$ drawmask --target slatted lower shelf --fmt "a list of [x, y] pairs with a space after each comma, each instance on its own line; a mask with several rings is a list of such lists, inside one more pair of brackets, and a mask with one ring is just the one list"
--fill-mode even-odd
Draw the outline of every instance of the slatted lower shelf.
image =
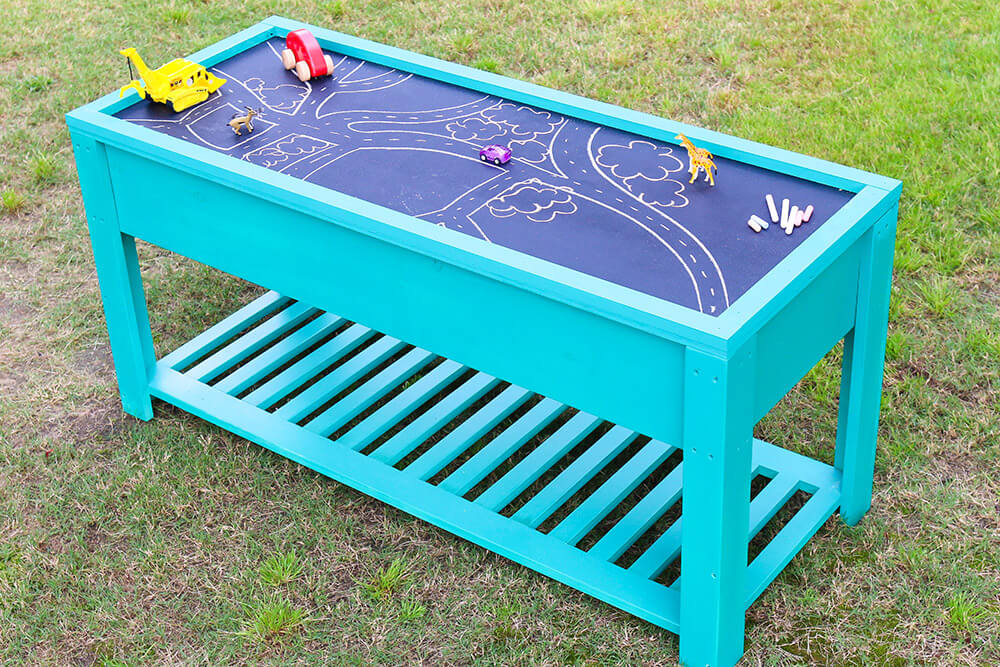
[[[673, 446], [656, 441], [351, 322], [269, 292], [158, 361], [150, 382], [153, 395], [330, 477], [673, 632], [679, 631], [679, 558], [681, 541], [682, 453]], [[749, 606], [840, 504], [840, 473], [830, 466], [755, 439], [753, 450], [755, 485], [748, 535], [760, 547], [749, 564], [745, 602]]]

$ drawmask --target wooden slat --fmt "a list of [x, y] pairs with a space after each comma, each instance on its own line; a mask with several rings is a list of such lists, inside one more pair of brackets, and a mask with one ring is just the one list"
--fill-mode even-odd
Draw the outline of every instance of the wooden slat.
[[[344, 320], [328, 313], [292, 332], [316, 311], [271, 292], [167, 356], [157, 367], [157, 378], [150, 387], [162, 398], [178, 399], [189, 410], [212, 417], [198, 406], [205, 402], [230, 405], [216, 394], [238, 394], [335, 330]], [[505, 526], [518, 524], [529, 531], [518, 539], [531, 541], [536, 534], [554, 550], [574, 545], [619, 504], [674, 450], [651, 441], [547, 536], [533, 530], [597, 474], [637, 436], [627, 429], [613, 427], [522, 507]], [[840, 501], [839, 473], [828, 466], [755, 440], [754, 461], [775, 476], [750, 503], [748, 540], [762, 530], [799, 487], [814, 494], [748, 567], [746, 599], [748, 606], [835, 510]], [[677, 502], [681, 489], [680, 465], [641, 500], [585, 554], [574, 548], [564, 553], [582, 554], [575, 568], [613, 567], [605, 572], [623, 571], [633, 591], [641, 580], [650, 583], [648, 601], [665, 594], [675, 606], [681, 579], [668, 588], [651, 581], [680, 556], [682, 527], [680, 518], [626, 570], [611, 565]], [[476, 499], [482, 522], [509, 504], [592, 431], [603, 420], [579, 412]], [[403, 471], [402, 476], [414, 482], [431, 478], [532, 396], [532, 392], [512, 385], [460, 424]], [[545, 398], [446, 479], [435, 492], [464, 495], [567, 408]], [[362, 449], [469, 370], [446, 359], [346, 434], [342, 440], [350, 448]], [[296, 421], [324, 403], [404, 347], [402, 342], [385, 336], [266, 418], [269, 427], [280, 428], [280, 420]], [[321, 437], [343, 426], [434, 358], [430, 353], [415, 348], [300, 429]], [[249, 394], [240, 404], [271, 406], [378, 333], [356, 324]], [[396, 435], [398, 459], [389, 449], [382, 453], [397, 462], [500, 381], [477, 373], [458, 389], [468, 388], [476, 378], [489, 378], [489, 385], [459, 398], [450, 392], [442, 408], [438, 402]], [[246, 363], [211, 387], [195, 382], [198, 375], [213, 379], [240, 362]], [[170, 369], [198, 362], [185, 376]], [[256, 323], [255, 327], [235, 341], [224, 342]]]
[[579, 412], [568, 421], [505, 474], [476, 498], [474, 502], [497, 512], [504, 508], [562, 458], [599, 425], [603, 419], [583, 412]]
[[680, 555], [681, 545], [682, 516], [680, 517], [627, 569], [632, 573], [644, 578], [651, 579], [656, 577], [674, 561]]
[[613, 563], [659, 519], [674, 505], [681, 496], [682, 486], [682, 463], [680, 463], [645, 496], [587, 552], [596, 557]]
[[395, 465], [434, 433], [467, 408], [499, 382], [495, 377], [482, 373], [477, 373], [393, 436], [369, 455], [389, 465]]
[[614, 426], [513, 515], [513, 519], [531, 527], [536, 527], [581, 488], [599, 471], [619, 454], [638, 435], [634, 432], [619, 426]]
[[762, 470], [771, 470], [773, 476], [779, 472], [801, 481], [799, 487], [808, 493], [812, 493], [820, 489], [841, 483], [841, 473], [832, 466], [785, 449], [758, 439], [754, 439], [753, 450], [753, 464], [755, 471]]
[[348, 395], [304, 425], [310, 431], [327, 436], [343, 426], [367, 408], [433, 360], [435, 355], [419, 348], [415, 348], [354, 390]]
[[241, 399], [256, 407], [267, 409], [289, 394], [305, 382], [349, 353], [376, 334], [376, 332], [360, 324], [355, 324], [350, 327], [297, 362]]
[[364, 449], [381, 435], [460, 376], [467, 368], [458, 363], [450, 360], [445, 360], [388, 402], [337, 439], [338, 443], [356, 451]]
[[229, 394], [236, 395], [278, 368], [334, 331], [345, 323], [346, 319], [327, 313], [325, 313], [315, 319], [276, 343], [269, 348], [214, 384], [216, 388]]
[[445, 436], [405, 468], [406, 473], [422, 480], [430, 479], [531, 397], [534, 393], [513, 385], [508, 387]]
[[658, 466], [670, 456], [674, 448], [660, 441], [653, 440], [649, 442], [548, 534], [573, 546], [592, 529], [626, 497]]
[[839, 487], [825, 487], [810, 498], [757, 556], [748, 567], [747, 575], [748, 589], [745, 603], [747, 607], [751, 604], [835, 511], [841, 500], [841, 492]]
[[545, 398], [535, 405], [512, 425], [505, 430], [442, 481], [438, 487], [459, 495], [464, 495], [484, 478], [495, 468], [553, 420], [565, 409], [564, 405], [551, 399]]
[[230, 368], [253, 354], [319, 311], [303, 303], [295, 303], [254, 328], [200, 362], [184, 373], [201, 382], [208, 382]]
[[291, 422], [296, 422], [314, 411], [405, 346], [403, 342], [391, 337], [383, 336], [280, 407], [274, 413]]
[[290, 299], [273, 291], [269, 291], [163, 357], [160, 362], [174, 369], [183, 368], [209, 353], [225, 341], [249, 326], [288, 304]]
[[780, 474], [768, 483], [751, 501], [750, 514], [749, 539], [753, 539], [795, 493], [798, 487], [798, 480], [793, 475], [785, 474]]
[[[750, 522], [748, 528], [750, 539], [760, 531], [795, 491], [797, 482], [796, 476], [782, 474], [770, 481], [750, 503]], [[681, 541], [682, 518], [678, 518], [665, 533], [659, 537], [628, 569], [637, 574], [651, 579], [657, 577], [680, 553]], [[680, 579], [673, 583], [674, 589], [679, 589]]]
[[[781, 474], [770, 481], [754, 498], [751, 502], [749, 514], [749, 527], [748, 544], [773, 517], [795, 492], [800, 482], [791, 474]], [[679, 591], [682, 577], [678, 578], [670, 584], [670, 588]]]
[[279, 454], [495, 552], [674, 632], [678, 632], [679, 596], [660, 585], [635, 577], [623, 569], [589, 557], [586, 553], [556, 541], [541, 533], [448, 493], [360, 453], [338, 446], [327, 439], [187, 377], [164, 366], [157, 366], [149, 385], [154, 395], [251, 440]]

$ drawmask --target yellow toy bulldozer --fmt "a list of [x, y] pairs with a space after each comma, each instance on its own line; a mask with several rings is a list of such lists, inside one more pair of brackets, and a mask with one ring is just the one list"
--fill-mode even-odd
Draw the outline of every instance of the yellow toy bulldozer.
[[120, 97], [129, 89], [135, 89], [143, 99], [148, 94], [153, 101], [170, 105], [174, 112], [179, 112], [201, 102], [223, 85], [226, 81], [207, 71], [205, 67], [197, 63], [181, 59], [175, 59], [155, 70], [150, 70], [143, 61], [135, 49], [130, 47], [119, 52], [128, 59], [131, 76], [133, 62], [142, 80], [133, 80], [121, 88]]

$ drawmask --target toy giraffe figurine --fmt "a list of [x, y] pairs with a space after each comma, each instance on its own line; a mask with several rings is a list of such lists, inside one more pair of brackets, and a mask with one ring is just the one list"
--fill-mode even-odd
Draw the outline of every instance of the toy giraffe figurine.
[[717, 168], [713, 160], [713, 155], [705, 149], [695, 147], [688, 138], [682, 134], [678, 134], [676, 139], [680, 140], [682, 146], [687, 150], [689, 159], [689, 169], [691, 176], [689, 183], [694, 183], [700, 169], [704, 169], [706, 173], [706, 180], [713, 186], [715, 185], [712, 170]]

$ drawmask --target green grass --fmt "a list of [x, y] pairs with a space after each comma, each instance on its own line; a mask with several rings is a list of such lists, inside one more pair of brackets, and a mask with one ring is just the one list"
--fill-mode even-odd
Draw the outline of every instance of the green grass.
[[293, 606], [289, 601], [282, 599], [273, 599], [256, 603], [248, 606], [243, 627], [237, 634], [250, 640], [262, 643], [276, 643], [285, 641], [292, 635], [303, 630], [305, 624], [308, 619], [306, 612]]
[[13, 190], [5, 190], [0, 195], [0, 208], [6, 213], [11, 214], [16, 213], [22, 209], [26, 203], [25, 197], [18, 192]]
[[55, 82], [51, 77], [44, 75], [36, 75], [25, 79], [25, 85], [28, 90], [33, 93], [39, 93], [44, 91]]
[[414, 600], [406, 599], [401, 602], [399, 616], [401, 622], [415, 621], [424, 617], [427, 611], [426, 607], [422, 604]]
[[164, 12], [164, 17], [166, 21], [175, 24], [187, 24], [191, 22], [192, 14], [190, 9], [183, 7], [175, 7], [168, 7]]
[[[275, 12], [484, 69], [903, 179], [874, 506], [859, 527], [846, 528], [833, 517], [748, 612], [747, 664], [1000, 664], [1000, 547], [996, 500], [1000, 495], [1000, 119], [1000, 17], [990, 3], [974, 0], [809, 2], [802, 0], [597, 1], [285, 2], [104, 3], [67, 0], [55, 14], [43, 0], [9, 0], [0, 29], [0, 664], [669, 664], [677, 655], [676, 637], [449, 535], [172, 408], [158, 405], [156, 419], [145, 424], [121, 415], [64, 112], [127, 83], [127, 70], [116, 50], [132, 45], [153, 65], [196, 51]], [[258, 293], [259, 289], [142, 243], [139, 249], [157, 350], [169, 350]], [[837, 348], [757, 428], [758, 437], [832, 461], [841, 350]]]
[[365, 580], [361, 582], [362, 589], [368, 598], [377, 602], [387, 601], [406, 585], [408, 573], [404, 559], [396, 558], [389, 565], [379, 568]]
[[942, 317], [952, 317], [956, 311], [956, 299], [959, 295], [957, 290], [948, 282], [936, 275], [936, 277], [918, 284], [917, 289], [924, 301], [926, 307], [933, 316]]
[[977, 624], [987, 618], [988, 612], [985, 608], [978, 606], [974, 601], [969, 599], [963, 591], [950, 595], [947, 607], [949, 622], [954, 630], [962, 635], [972, 632]]
[[340, 0], [320, 4], [324, 14], [331, 19], [338, 19], [344, 16], [347, 10], [344, 2]]
[[286, 553], [271, 555], [261, 566], [259, 572], [260, 579], [264, 584], [275, 587], [287, 584], [299, 576], [303, 567], [294, 551]]
[[38, 153], [31, 158], [30, 164], [32, 173], [37, 184], [44, 185], [49, 185], [55, 183], [58, 178], [61, 169], [59, 161], [55, 156], [46, 154]]

